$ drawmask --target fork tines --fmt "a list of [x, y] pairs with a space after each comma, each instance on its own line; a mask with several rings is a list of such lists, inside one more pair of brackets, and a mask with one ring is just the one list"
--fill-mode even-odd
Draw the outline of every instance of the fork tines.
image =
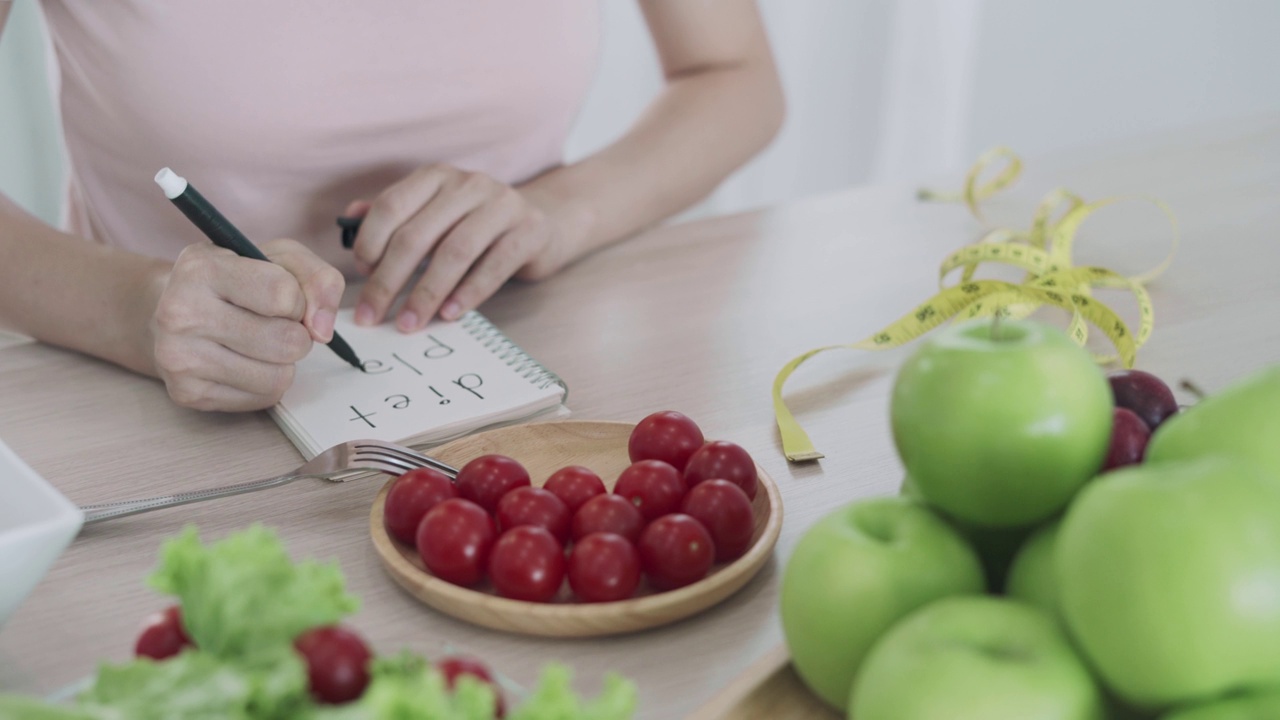
[[430, 467], [451, 478], [456, 478], [458, 471], [450, 465], [405, 447], [380, 442], [362, 441], [354, 444], [355, 458], [364, 461], [376, 461], [407, 471], [421, 467]]

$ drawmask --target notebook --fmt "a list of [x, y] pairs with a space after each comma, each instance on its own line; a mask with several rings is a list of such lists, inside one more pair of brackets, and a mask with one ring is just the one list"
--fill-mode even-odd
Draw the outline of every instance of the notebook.
[[479, 313], [471, 311], [455, 322], [432, 321], [423, 331], [406, 336], [389, 324], [372, 327], [355, 326], [350, 309], [339, 312], [335, 327], [364, 363], [365, 373], [351, 367], [323, 345], [317, 344], [297, 366], [294, 383], [269, 414], [308, 460], [332, 446], [349, 440], [376, 439], [425, 448], [481, 429], [528, 420], [547, 414], [566, 415], [567, 386], [560, 378], [530, 356]]

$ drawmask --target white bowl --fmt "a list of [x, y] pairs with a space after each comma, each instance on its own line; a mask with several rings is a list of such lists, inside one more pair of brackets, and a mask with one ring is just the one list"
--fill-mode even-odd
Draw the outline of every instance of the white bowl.
[[78, 532], [83, 522], [83, 514], [79, 509], [24, 462], [0, 440], [0, 627], [23, 601]]

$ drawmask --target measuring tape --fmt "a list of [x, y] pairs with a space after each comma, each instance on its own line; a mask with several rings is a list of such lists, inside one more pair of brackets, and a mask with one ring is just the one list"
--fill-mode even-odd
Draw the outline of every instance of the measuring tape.
[[[1171, 208], [1156, 198], [1108, 198], [1089, 203], [1066, 189], [1056, 189], [1041, 199], [1028, 229], [993, 228], [977, 241], [946, 256], [938, 272], [941, 291], [893, 323], [859, 342], [826, 346], [810, 350], [787, 363], [776, 376], [773, 387], [773, 404], [785, 455], [792, 463], [823, 458], [784, 402], [781, 394], [786, 380], [803, 363], [815, 355], [832, 349], [885, 350], [908, 343], [951, 319], [964, 320], [994, 316], [1022, 318], [1049, 304], [1072, 313], [1066, 333], [1082, 347], [1087, 341], [1091, 324], [1109, 339], [1116, 353], [1094, 356], [1102, 364], [1118, 361], [1126, 368], [1133, 366], [1138, 349], [1149, 339], [1154, 323], [1154, 311], [1145, 284], [1165, 271], [1171, 263], [1178, 239], [1177, 223]], [[1097, 210], [1127, 199], [1145, 200], [1156, 205], [1168, 218], [1173, 230], [1172, 247], [1163, 261], [1151, 270], [1136, 276], [1125, 276], [1103, 267], [1073, 266], [1072, 251], [1078, 227]], [[1009, 148], [999, 147], [985, 152], [968, 172], [963, 189], [956, 194], [922, 190], [917, 195], [922, 201], [963, 201], [975, 218], [985, 223], [980, 203], [1013, 183], [1021, 173], [1022, 160]], [[1125, 290], [1134, 296], [1139, 310], [1139, 323], [1136, 335], [1109, 306], [1093, 297], [1094, 288]], [[988, 263], [1012, 266], [1027, 273], [1022, 283], [973, 278], [979, 267]], [[962, 270], [958, 283], [947, 287], [946, 278], [957, 269]], [[990, 181], [980, 182], [996, 166], [1000, 169]]]

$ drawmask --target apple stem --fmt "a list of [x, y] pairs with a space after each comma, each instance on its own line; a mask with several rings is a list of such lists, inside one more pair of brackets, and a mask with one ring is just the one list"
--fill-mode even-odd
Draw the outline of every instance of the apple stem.
[[1184, 378], [1180, 382], [1179, 386], [1183, 389], [1195, 396], [1197, 400], [1204, 400], [1208, 395], [1205, 391], [1192, 381]]
[[999, 341], [1003, 339], [1000, 332], [1002, 328], [1001, 325], [1004, 314], [1004, 308], [997, 308], [993, 315], [990, 337], [994, 341]]

